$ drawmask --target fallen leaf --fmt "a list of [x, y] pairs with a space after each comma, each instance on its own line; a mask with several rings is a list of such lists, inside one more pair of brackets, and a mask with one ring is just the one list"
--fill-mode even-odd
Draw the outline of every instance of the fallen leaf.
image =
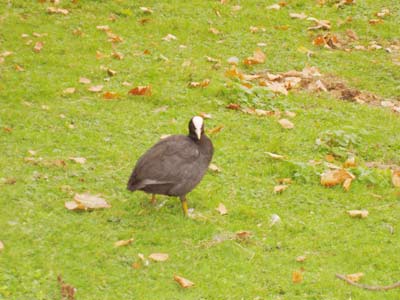
[[180, 286], [184, 288], [188, 288], [194, 286], [194, 283], [187, 279], [177, 275], [174, 275], [174, 280], [180, 284]]
[[357, 218], [367, 218], [369, 213], [367, 210], [351, 210], [346, 212], [348, 213], [350, 217]]
[[13, 54], [13, 52], [11, 51], [5, 51], [1, 53], [0, 56], [1, 57], [7, 57]]
[[306, 18], [308, 19], [306, 20], [311, 21], [315, 23], [315, 25], [311, 27], [307, 28], [307, 30], [320, 30], [318, 29], [326, 30], [330, 30], [331, 28], [331, 26], [330, 21], [326, 20], [319, 20], [313, 17]]
[[200, 116], [204, 119], [212, 119], [212, 115], [204, 112], [200, 112], [202, 113], [199, 113], [199, 117]]
[[244, 240], [248, 240], [251, 236], [253, 234], [249, 231], [238, 231], [240, 232], [236, 232], [235, 237], [236, 235], [236, 239], [244, 241]]
[[346, 30], [346, 35], [353, 40], [357, 40], [359, 39], [357, 35], [353, 30], [349, 29]]
[[293, 19], [303, 19], [307, 18], [307, 14], [306, 16], [303, 12], [301, 13], [290, 13], [289, 16]]
[[306, 260], [306, 256], [304, 255], [296, 257], [296, 262], [304, 262]]
[[71, 88], [67, 88], [63, 90], [63, 94], [71, 94], [75, 93], [76, 89], [73, 87], [69, 87]]
[[214, 172], [219, 172], [221, 171], [220, 168], [216, 165], [212, 163], [211, 163], [208, 168], [210, 170]]
[[149, 259], [154, 260], [152, 261], [162, 262], [168, 260], [169, 256], [167, 253], [153, 253], [149, 255]]
[[281, 6], [278, 4], [274, 4], [269, 6], [268, 5], [267, 9], [272, 10], [280, 10]]
[[190, 82], [188, 85], [189, 87], [194, 88], [199, 87], [203, 87], [203, 88], [208, 86], [210, 82], [210, 79], [204, 79], [203, 81], [199, 82]]
[[173, 40], [177, 40], [177, 37], [175, 35], [171, 34], [167, 34], [166, 36], [162, 38], [162, 40], [167, 41], [169, 42]]
[[351, 156], [347, 158], [343, 165], [344, 168], [351, 168], [356, 167], [356, 160], [354, 156]]
[[223, 129], [224, 126], [222, 125], [218, 125], [220, 126], [217, 126], [213, 128], [208, 130], [208, 132], [210, 135], [215, 134], [219, 132]]
[[132, 264], [132, 268], [136, 270], [140, 269], [141, 268], [141, 264], [139, 262], [135, 262]]
[[292, 274], [292, 282], [295, 283], [301, 283], [303, 280], [303, 276], [302, 272], [298, 271], [293, 271]]
[[274, 187], [274, 193], [281, 193], [287, 189], [289, 187], [286, 185], [278, 185]]
[[93, 92], [101, 92], [103, 88], [103, 85], [95, 85], [97, 86], [92, 86], [88, 88], [88, 91]]
[[114, 92], [106, 91], [107, 92], [103, 93], [103, 98], [107, 100], [110, 100], [119, 98], [119, 97], [118, 93]]
[[239, 110], [241, 108], [240, 104], [232, 103], [229, 104], [225, 107], [228, 109], [235, 110]]
[[397, 171], [393, 171], [392, 176], [392, 182], [394, 187], [400, 187], [400, 172], [398, 169]]
[[102, 31], [107, 32], [111, 31], [110, 27], [107, 25], [100, 25], [96, 26], [96, 29]]
[[355, 176], [346, 170], [342, 169], [336, 169], [334, 170], [330, 170], [326, 171], [322, 174], [320, 179], [320, 183], [324, 186], [330, 187], [336, 185], [341, 184], [347, 179], [351, 179], [351, 180], [355, 179]]
[[23, 72], [25, 69], [21, 66], [17, 64], [15, 66], [16, 71], [21, 72]]
[[380, 12], [376, 13], [375, 15], [380, 18], [383, 18], [390, 15], [390, 10], [386, 8], [382, 8]]
[[110, 208], [111, 206], [106, 201], [106, 200], [96, 195], [93, 195], [86, 193], [82, 194], [75, 194], [73, 201], [70, 201], [65, 203], [65, 207], [70, 210], [87, 210], [105, 208]]
[[209, 28], [209, 31], [215, 35], [219, 35], [221, 32], [217, 29], [213, 27]]
[[285, 111], [285, 115], [289, 117], [294, 118], [296, 115], [296, 113], [289, 111]]
[[0, 251], [1, 251], [5, 248], [3, 243], [4, 242], [0, 241]]
[[257, 48], [251, 57], [247, 57], [243, 62], [246, 66], [247, 65], [261, 64], [265, 62], [266, 57], [265, 55], [260, 48]]
[[69, 157], [69, 160], [71, 160], [77, 163], [81, 164], [85, 164], [86, 162], [86, 158], [82, 157]]
[[77, 291], [78, 290], [71, 285], [64, 282], [60, 274], [57, 277], [57, 280], [60, 286], [61, 295], [61, 299], [64, 300], [75, 300], [75, 294]]
[[134, 241], [134, 238], [130, 238], [132, 239], [124, 240], [120, 240], [114, 243], [114, 246], [117, 247], [126, 246], [130, 244]]
[[219, 203], [218, 207], [215, 209], [221, 214], [219, 215], [224, 215], [228, 214], [228, 212], [224, 204], [220, 203]]
[[140, 7], [140, 10], [144, 13], [148, 14], [152, 14], [153, 12], [154, 11], [150, 8], [146, 7]]
[[91, 80], [87, 78], [83, 77], [80, 77], [79, 79], [79, 83], [86, 84], [90, 84], [91, 82]]
[[116, 71], [111, 69], [107, 69], [107, 74], [110, 76], [114, 76], [118, 73]]
[[47, 10], [48, 13], [53, 14], [57, 14], [68, 15], [69, 13], [70, 12], [66, 9], [59, 8], [53, 7], [48, 7]]
[[350, 178], [346, 178], [343, 183], [343, 185], [342, 185], [345, 191], [349, 191], [352, 181], [352, 179]]
[[234, 65], [238, 65], [239, 63], [239, 58], [234, 56], [235, 57], [229, 57], [227, 60], [228, 64]]
[[374, 25], [378, 24], [383, 23], [383, 20], [381, 19], [371, 19], [367, 22], [369, 22], [369, 24]]
[[162, 106], [157, 108], [153, 110], [153, 114], [154, 113], [166, 112], [168, 110], [168, 106], [164, 105], [166, 106]]
[[360, 272], [359, 273], [349, 274], [346, 275], [346, 278], [351, 281], [354, 282], [358, 282], [364, 275], [364, 273]]
[[287, 129], [292, 129], [294, 128], [294, 124], [290, 121], [286, 119], [281, 119], [277, 122], [284, 128]]
[[42, 44], [44, 43], [39, 41], [37, 42], [36, 43], [33, 49], [36, 53], [39, 53], [42, 49], [44, 44]]
[[122, 53], [115, 51], [113, 51], [111, 55], [112, 57], [116, 59], [121, 60], [125, 57], [124, 56]]
[[151, 87], [150, 85], [148, 86], [138, 86], [132, 89], [127, 93], [131, 95], [146, 96], [151, 96], [152, 94]]
[[284, 156], [282, 155], [277, 154], [269, 152], [264, 152], [267, 154], [272, 158], [275, 159], [284, 159]]

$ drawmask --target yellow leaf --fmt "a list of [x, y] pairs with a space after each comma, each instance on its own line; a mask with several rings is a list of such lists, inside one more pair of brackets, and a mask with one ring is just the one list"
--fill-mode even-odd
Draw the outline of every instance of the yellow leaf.
[[392, 176], [392, 182], [395, 187], [400, 187], [400, 172], [399, 170], [397, 171], [393, 171]]
[[359, 273], [349, 274], [346, 275], [346, 278], [351, 281], [354, 282], [358, 282], [364, 275], [364, 273], [360, 272]]
[[274, 187], [274, 193], [281, 193], [287, 189], [289, 187], [286, 185], [278, 185]]
[[350, 217], [357, 218], [367, 218], [369, 213], [367, 210], [351, 210], [347, 212], [350, 216]]
[[243, 63], [246, 65], [261, 64], [265, 62], [266, 57], [265, 55], [260, 48], [257, 48], [253, 54], [253, 56], [251, 57], [246, 58]]
[[114, 246], [117, 247], [126, 246], [132, 243], [134, 240], [132, 237], [131, 239], [125, 240], [120, 240], [114, 243]]
[[4, 245], [2, 241], [0, 241], [0, 251], [2, 251], [4, 249]]
[[303, 280], [303, 274], [299, 271], [293, 271], [292, 274], [292, 282], [295, 283], [301, 283]]
[[342, 169], [334, 169], [336, 170], [331, 170], [324, 172], [321, 176], [320, 183], [324, 186], [330, 187], [336, 185], [341, 184], [347, 179], [355, 179], [355, 176], [346, 170]]
[[216, 209], [220, 214], [221, 215], [226, 215], [228, 212], [224, 204], [220, 203], [219, 203], [218, 207]]
[[275, 159], [284, 159], [284, 156], [282, 155], [277, 154], [269, 152], [264, 152], [267, 154], [272, 158]]

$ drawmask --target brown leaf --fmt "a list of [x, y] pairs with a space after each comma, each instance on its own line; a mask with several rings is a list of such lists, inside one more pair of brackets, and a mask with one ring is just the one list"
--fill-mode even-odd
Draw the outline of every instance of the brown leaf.
[[140, 7], [140, 10], [144, 13], [148, 14], [152, 14], [153, 12], [154, 11], [150, 8], [146, 7]]
[[346, 35], [353, 40], [357, 40], [359, 39], [357, 35], [353, 30], [349, 29], [346, 30]]
[[76, 288], [75, 288], [71, 285], [64, 282], [61, 276], [62, 275], [58, 275], [57, 280], [60, 286], [61, 296], [61, 300], [75, 300], [75, 294], [77, 290]]
[[23, 72], [25, 69], [21, 66], [17, 64], [15, 66], [15, 70], [19, 72]]
[[286, 185], [278, 185], [274, 187], [274, 193], [281, 193], [287, 189], [289, 187]]
[[306, 19], [315, 23], [315, 25], [311, 27], [310, 27], [306, 30], [320, 30], [318, 29], [326, 30], [330, 30], [331, 28], [331, 26], [330, 21], [326, 20], [319, 20], [313, 17], [310, 17]]
[[378, 24], [383, 23], [383, 20], [381, 19], [370, 19], [369, 22], [369, 24], [374, 25]]
[[369, 213], [367, 210], [351, 210], [346, 212], [348, 213], [350, 217], [357, 218], [367, 218]]
[[290, 121], [286, 119], [281, 119], [278, 121], [281, 126], [286, 129], [292, 129], [294, 128], [294, 124]]
[[85, 164], [86, 162], [86, 158], [82, 157], [69, 157], [69, 160], [71, 160], [77, 163], [81, 164]]
[[204, 79], [203, 81], [199, 82], [190, 82], [188, 85], [189, 87], [194, 88], [199, 87], [203, 87], [203, 88], [208, 86], [210, 83], [210, 79]]
[[194, 283], [187, 279], [177, 275], [174, 275], [174, 280], [180, 284], [180, 286], [184, 288], [188, 288], [194, 286]]
[[232, 103], [229, 104], [225, 107], [228, 109], [235, 110], [239, 110], [241, 108], [240, 104]]
[[238, 231], [240, 232], [236, 232], [235, 237], [236, 235], [236, 239], [244, 241], [244, 240], [248, 240], [251, 236], [253, 234], [249, 231]]
[[149, 255], [149, 258], [154, 261], [161, 262], [168, 260], [169, 256], [167, 253], [153, 253]]
[[111, 100], [119, 98], [119, 97], [118, 93], [109, 91], [105, 91], [107, 92], [103, 93], [103, 98], [107, 100]]
[[71, 88], [67, 88], [63, 90], [63, 94], [74, 94], [76, 90], [74, 87], [69, 87]]
[[122, 53], [115, 51], [113, 51], [111, 55], [112, 57], [116, 59], [121, 60], [125, 57], [124, 56]]
[[219, 132], [223, 129], [224, 126], [222, 125], [218, 125], [220, 126], [217, 126], [213, 128], [208, 130], [208, 132], [210, 135], [215, 134]]
[[69, 13], [70, 12], [66, 9], [59, 8], [53, 7], [48, 7], [47, 10], [48, 13], [53, 14], [57, 14], [68, 15]]
[[35, 51], [33, 52], [39, 53], [42, 49], [44, 44], [42, 44], [44, 43], [39, 41], [37, 42], [36, 43], [33, 49]]
[[110, 76], [114, 76], [118, 73], [116, 71], [111, 69], [107, 69], [107, 74]]
[[132, 268], [136, 270], [140, 269], [141, 267], [141, 263], [139, 262], [135, 262], [132, 264]]
[[127, 93], [131, 95], [146, 96], [151, 96], [152, 94], [151, 87], [150, 85], [148, 86], [138, 86], [132, 89]]
[[171, 34], [167, 34], [166, 36], [161, 39], [168, 42], [169, 42], [173, 40], [177, 40], [177, 37], [175, 35]]
[[303, 276], [302, 272], [298, 271], [293, 271], [292, 274], [292, 282], [295, 283], [301, 283], [303, 280]]
[[107, 25], [99, 25], [95, 27], [97, 28], [96, 29], [100, 30], [101, 31], [107, 32], [111, 31], [110, 27]]
[[343, 165], [345, 169], [346, 168], [351, 168], [356, 167], [356, 160], [354, 156], [349, 156], [351, 157], [348, 157], [346, 161], [345, 161]]
[[265, 55], [260, 48], [257, 48], [253, 54], [253, 56], [251, 57], [247, 57], [244, 61], [243, 63], [246, 65], [248, 65], [261, 64], [265, 62], [266, 57]]
[[3, 243], [4, 242], [0, 241], [0, 252], [5, 248]]
[[221, 172], [221, 169], [216, 165], [212, 163], [211, 163], [208, 168], [210, 170], [214, 172]]
[[394, 187], [400, 187], [400, 172], [398, 169], [397, 171], [393, 171], [392, 176], [392, 182]]
[[209, 28], [209, 31], [215, 35], [219, 35], [221, 32], [217, 29], [213, 27]]
[[124, 240], [120, 240], [114, 243], [114, 246], [117, 247], [126, 246], [130, 244], [134, 241], [134, 238], [130, 238], [132, 239]]
[[96, 92], [101, 92], [103, 88], [103, 85], [95, 85], [97, 86], [92, 86], [88, 88], [88, 91], [98, 93]]
[[320, 183], [324, 186], [330, 187], [336, 185], [341, 184], [347, 179], [351, 179], [351, 180], [355, 179], [355, 176], [346, 170], [342, 169], [337, 169], [333, 170], [329, 170], [325, 172], [321, 175]]
[[200, 116], [204, 119], [212, 119], [212, 115], [204, 112], [200, 112], [199, 115]]
[[359, 273], [349, 274], [346, 275], [346, 278], [351, 281], [354, 282], [358, 282], [364, 275], [364, 273], [360, 272]]
[[87, 193], [83, 193], [85, 194], [75, 194], [73, 201], [70, 201], [65, 203], [65, 207], [69, 210], [87, 210], [105, 208], [110, 208], [111, 206], [106, 201], [106, 200], [98, 196], [89, 194]]
[[228, 214], [228, 212], [224, 204], [220, 203], [219, 203], [218, 207], [215, 209], [221, 214], [219, 215], [224, 215]]
[[79, 83], [86, 84], [90, 84], [91, 82], [91, 80], [87, 78], [83, 77], [80, 77], [79, 79]]

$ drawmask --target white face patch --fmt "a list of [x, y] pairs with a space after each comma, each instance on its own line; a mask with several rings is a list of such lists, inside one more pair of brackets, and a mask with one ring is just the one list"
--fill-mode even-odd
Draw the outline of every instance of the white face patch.
[[201, 130], [201, 129], [203, 125], [203, 118], [199, 116], [194, 116], [196, 117], [193, 117], [192, 121], [194, 125], [195, 129], [200, 130]]

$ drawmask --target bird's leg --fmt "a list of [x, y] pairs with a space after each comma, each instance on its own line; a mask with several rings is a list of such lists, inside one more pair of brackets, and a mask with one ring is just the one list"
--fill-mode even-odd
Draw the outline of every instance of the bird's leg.
[[150, 202], [153, 206], [154, 205], [156, 204], [156, 196], [157, 195], [153, 194], [152, 195]]
[[184, 216], [188, 216], [188, 206], [186, 196], [181, 196], [180, 198], [181, 202], [184, 215]]

